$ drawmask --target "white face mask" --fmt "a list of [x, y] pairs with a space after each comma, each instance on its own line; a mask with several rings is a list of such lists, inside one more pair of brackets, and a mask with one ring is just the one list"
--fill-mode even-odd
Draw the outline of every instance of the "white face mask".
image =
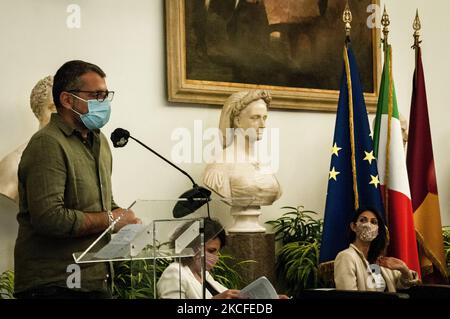
[[214, 268], [214, 267], [218, 261], [219, 258], [218, 255], [213, 254], [208, 252], [206, 252], [206, 269], [209, 271]]
[[359, 239], [365, 242], [370, 242], [374, 240], [378, 235], [378, 225], [375, 225], [369, 222], [362, 223], [357, 221], [356, 226], [356, 233]]

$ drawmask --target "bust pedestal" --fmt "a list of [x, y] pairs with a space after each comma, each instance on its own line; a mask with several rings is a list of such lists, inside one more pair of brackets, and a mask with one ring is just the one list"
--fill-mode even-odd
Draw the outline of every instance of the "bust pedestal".
[[16, 217], [19, 207], [13, 200], [2, 194], [0, 194], [0, 256], [2, 256], [0, 259], [0, 274], [7, 270], [14, 270], [14, 253], [15, 241], [17, 236], [18, 230], [18, 223]]
[[224, 250], [238, 260], [236, 261], [253, 260], [256, 262], [246, 264], [239, 272], [243, 279], [248, 283], [249, 283], [261, 276], [266, 276], [272, 284], [276, 285], [275, 266], [275, 235], [272, 233], [247, 233], [243, 234], [237, 233], [230, 233], [227, 237], [227, 244]]
[[261, 214], [260, 207], [258, 206], [250, 207], [246, 207], [232, 206], [230, 210], [231, 214], [234, 219], [234, 223], [228, 230], [229, 233], [265, 233], [266, 229], [259, 224], [259, 217]]

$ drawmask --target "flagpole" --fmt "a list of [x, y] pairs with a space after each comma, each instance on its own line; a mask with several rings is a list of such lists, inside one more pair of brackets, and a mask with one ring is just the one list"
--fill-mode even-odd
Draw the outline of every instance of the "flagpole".
[[387, 48], [388, 42], [389, 29], [388, 28], [390, 24], [390, 20], [386, 10], [386, 6], [384, 6], [384, 11], [382, 16], [381, 23], [383, 27], [383, 46], [385, 53]]
[[351, 41], [350, 34], [351, 34], [351, 30], [352, 14], [350, 10], [349, 4], [347, 0], [346, 6], [343, 15], [343, 21], [345, 24], [346, 37], [344, 51], [345, 70], [347, 79], [348, 96], [349, 116], [350, 143], [351, 145], [351, 155], [352, 175], [353, 179], [354, 201], [354, 208], [356, 211], [359, 207], [359, 196], [357, 180], [356, 164], [356, 160], [355, 156], [356, 152], [355, 146], [354, 125], [353, 93], [352, 79], [351, 74], [350, 65], [348, 57], [348, 53], [347, 49]]
[[353, 19], [352, 16], [349, 5], [349, 1], [347, 0], [345, 9], [343, 13], [343, 21], [345, 24], [346, 39], [345, 41], [346, 47], [351, 41], [350, 37], [351, 31], [351, 23]]
[[[411, 107], [411, 111], [416, 110], [412, 114], [414, 118], [410, 117], [410, 131], [412, 121], [423, 122], [419, 126], [416, 122], [415, 135], [415, 139], [426, 136], [425, 140], [415, 141], [414, 146], [408, 140], [408, 152], [407, 156], [408, 168], [411, 168], [411, 172], [408, 172], [411, 186], [419, 181], [417, 177], [413, 175], [413, 161], [419, 161], [411, 150], [412, 146], [417, 147], [419, 142], [423, 146], [422, 153], [431, 151], [431, 160], [434, 161], [429, 123], [428, 111], [423, 74], [420, 74], [420, 83], [419, 80], [419, 68], [423, 70], [422, 62], [420, 58], [421, 46], [422, 41], [420, 39], [421, 22], [417, 8], [415, 18], [413, 23], [414, 35], [414, 43], [411, 48], [415, 50], [415, 67], [413, 87], [413, 98]], [[442, 227], [439, 208], [439, 201], [436, 193], [435, 205], [426, 204], [426, 208], [428, 216], [426, 220], [415, 220], [416, 236], [421, 252], [420, 262], [428, 259], [432, 264], [432, 272], [428, 274], [423, 270], [423, 278], [427, 275], [434, 277], [435, 272], [434, 268], [437, 267], [437, 275], [441, 275], [443, 279], [437, 279], [443, 283], [448, 283], [447, 273], [445, 265], [445, 256], [442, 239], [434, 236], [434, 232], [439, 233]], [[418, 207], [413, 207], [414, 215], [423, 208], [424, 199]], [[425, 167], [425, 172], [428, 168], [435, 174], [435, 168], [430, 169], [431, 162]], [[437, 240], [440, 248], [433, 247], [433, 241], [435, 245]], [[411, 187], [411, 197], [416, 196]], [[436, 212], [435, 220], [433, 221], [433, 217], [432, 212]], [[431, 278], [431, 283], [435, 283], [435, 278]], [[427, 226], [433, 228], [432, 233]], [[424, 284], [428, 280], [424, 278]], [[420, 167], [424, 169], [424, 164]], [[422, 265], [423, 269], [427, 265]], [[435, 183], [434, 187], [438, 187]], [[427, 187], [423, 184], [422, 187]]]
[[389, 193], [390, 157], [391, 131], [391, 127], [393, 111], [393, 87], [392, 64], [392, 49], [389, 45], [388, 37], [389, 31], [390, 19], [385, 6], [384, 11], [381, 22], [383, 26], [383, 34], [384, 36], [383, 41], [385, 57], [389, 62], [389, 70], [384, 70], [389, 72], [388, 105], [388, 125], [387, 130], [386, 153], [385, 163], [384, 190], [384, 197], [386, 226], [389, 227]]
[[413, 23], [414, 34], [413, 35], [414, 39], [414, 43], [412, 47], [415, 51], [415, 78], [417, 82], [417, 71], [418, 67], [417, 65], [420, 46], [422, 42], [420, 39], [421, 22], [419, 17], [418, 8], [416, 11], [416, 16]]

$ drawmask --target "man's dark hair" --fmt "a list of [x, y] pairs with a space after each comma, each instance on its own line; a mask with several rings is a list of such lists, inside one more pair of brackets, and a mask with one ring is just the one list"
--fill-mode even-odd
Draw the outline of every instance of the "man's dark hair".
[[[378, 234], [376, 238], [370, 243], [368, 254], [368, 259], [369, 263], [375, 263], [377, 259], [384, 251], [388, 244], [386, 229], [384, 221], [380, 214], [376, 209], [368, 207], [362, 207], [357, 209], [352, 219], [352, 223], [356, 223], [359, 217], [364, 211], [368, 211], [372, 212], [376, 216], [378, 224]], [[350, 242], [353, 243], [356, 239], [356, 233], [350, 229]]]
[[61, 92], [80, 89], [83, 84], [80, 78], [83, 75], [89, 72], [95, 72], [103, 78], [107, 75], [96, 65], [86, 62], [79, 60], [75, 60], [64, 63], [58, 70], [54, 76], [53, 88], [52, 89], [53, 99], [54, 103], [57, 108], [62, 107], [60, 100], [60, 96]]

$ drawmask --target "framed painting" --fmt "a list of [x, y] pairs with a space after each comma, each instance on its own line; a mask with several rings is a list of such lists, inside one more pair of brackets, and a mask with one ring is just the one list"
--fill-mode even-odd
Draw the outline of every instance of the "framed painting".
[[[172, 102], [178, 102], [213, 105], [222, 104], [228, 96], [237, 91], [260, 88], [271, 91], [273, 98], [271, 107], [285, 109], [299, 109], [319, 111], [336, 111], [343, 65], [343, 51], [345, 32], [342, 16], [346, 1], [342, 0], [165, 0], [168, 100]], [[379, 0], [349, 0], [353, 17], [351, 38], [353, 48], [358, 62], [368, 110], [373, 112], [376, 107], [381, 67], [380, 56], [380, 30], [368, 25], [374, 15], [369, 6], [373, 4], [379, 5]]]

